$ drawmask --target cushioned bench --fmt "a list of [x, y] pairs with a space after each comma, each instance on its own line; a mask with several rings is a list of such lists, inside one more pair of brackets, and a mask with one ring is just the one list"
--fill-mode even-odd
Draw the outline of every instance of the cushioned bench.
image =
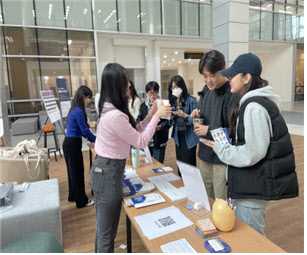
[[54, 236], [62, 246], [62, 231], [61, 214], [58, 179], [52, 179], [50, 180], [35, 182], [31, 183], [27, 191], [23, 192], [19, 192], [20, 185], [14, 186], [12, 197], [12, 208], [0, 213], [1, 230], [0, 243], [1, 248], [5, 246], [10, 242], [15, 240], [23, 235], [35, 232], [47, 232]]
[[28, 234], [27, 234], [11, 242], [0, 250], [1, 253], [64, 253], [63, 249], [59, 243], [50, 233], [44, 232], [36, 232]]
[[19, 119], [12, 123], [12, 133], [13, 135], [30, 134], [36, 133], [38, 129], [38, 118], [19, 118]]

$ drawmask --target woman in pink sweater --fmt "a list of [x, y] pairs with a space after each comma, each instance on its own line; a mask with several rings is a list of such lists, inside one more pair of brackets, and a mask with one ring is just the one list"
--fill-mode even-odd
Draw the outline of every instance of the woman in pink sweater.
[[91, 167], [90, 178], [91, 186], [94, 193], [96, 204], [96, 223], [95, 252], [100, 253], [114, 252], [114, 240], [116, 236], [120, 216], [122, 196], [122, 184], [126, 158], [129, 157], [131, 145], [137, 148], [145, 148], [155, 132], [156, 127], [161, 117], [171, 116], [171, 105], [162, 106], [158, 109], [155, 103], [150, 112], [147, 116], [138, 126], [128, 109], [128, 89], [129, 85], [126, 69], [120, 65], [115, 63], [110, 63], [105, 68], [102, 74], [101, 88], [99, 106], [99, 112], [96, 137], [95, 150], [97, 155]]

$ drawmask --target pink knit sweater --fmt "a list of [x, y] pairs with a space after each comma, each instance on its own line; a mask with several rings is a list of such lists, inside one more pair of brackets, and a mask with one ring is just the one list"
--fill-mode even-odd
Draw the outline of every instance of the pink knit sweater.
[[155, 132], [156, 127], [159, 121], [158, 117], [154, 116], [149, 123], [146, 118], [134, 129], [129, 122], [128, 116], [122, 112], [118, 110], [115, 106], [110, 103], [106, 102], [104, 105], [102, 114], [97, 127], [96, 139], [95, 146], [95, 150], [98, 155], [102, 157], [110, 158], [115, 159], [124, 159], [129, 157], [130, 153], [130, 147], [131, 145], [137, 148], [145, 148]]

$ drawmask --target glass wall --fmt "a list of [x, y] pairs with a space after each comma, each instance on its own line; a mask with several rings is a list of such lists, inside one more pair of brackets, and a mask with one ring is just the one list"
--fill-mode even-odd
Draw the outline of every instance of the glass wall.
[[141, 0], [141, 17], [142, 33], [153, 34], [162, 34], [161, 17], [161, 9], [160, 0], [150, 0], [152, 1], [145, 0]]
[[304, 100], [304, 44], [297, 43], [296, 62], [296, 68], [295, 87], [295, 101], [299, 101]]
[[200, 24], [200, 36], [207, 37], [212, 37], [212, 5], [201, 4], [200, 7], [200, 18], [199, 16]]
[[194, 36], [198, 36], [199, 34], [199, 28], [198, 24], [199, 16], [199, 4], [195, 3], [185, 2], [181, 2], [181, 6], [182, 24], [182, 35]]
[[69, 28], [89, 29], [93, 29], [92, 20], [92, 13], [91, 0], [65, 0], [65, 15], [64, 19], [66, 19], [68, 29]]
[[59, 0], [35, 0], [35, 9], [36, 21], [38, 26], [60, 27], [65, 27], [64, 12], [64, 6], [63, 1]]
[[35, 25], [34, 20], [35, 14], [33, 6], [33, 0], [2, 0], [3, 12], [3, 14], [5, 18], [5, 22], [6, 24], [25, 25]]
[[122, 32], [129, 32], [140, 33], [140, 21], [142, 17], [144, 14], [139, 12], [139, 0], [128, 0], [130, 1], [122, 0], [117, 0], [118, 6], [118, 17], [119, 31]]
[[[67, 79], [72, 97], [80, 85], [88, 85], [96, 95], [97, 91], [95, 49], [93, 32], [81, 31], [75, 31], [56, 29], [30, 28], [23, 27], [1, 27], [1, 34], [3, 61], [4, 80], [7, 87], [7, 100], [18, 100], [41, 99], [40, 90], [53, 90], [55, 97], [58, 97], [56, 86], [56, 78], [62, 78]], [[10, 105], [10, 114], [17, 114], [37, 112], [41, 110], [40, 103], [14, 103], [12, 108]]]
[[164, 34], [173, 35], [180, 35], [180, 1], [167, 0], [163, 0], [163, 7], [162, 5], [163, 11], [163, 30]]
[[304, 10], [302, 6], [300, 6], [301, 2], [300, 1], [292, 0], [264, 1], [254, 0], [250, 0], [250, 23], [249, 38], [253, 40], [267, 40], [288, 41], [292, 41], [296, 40], [299, 42], [303, 42], [304, 38]]

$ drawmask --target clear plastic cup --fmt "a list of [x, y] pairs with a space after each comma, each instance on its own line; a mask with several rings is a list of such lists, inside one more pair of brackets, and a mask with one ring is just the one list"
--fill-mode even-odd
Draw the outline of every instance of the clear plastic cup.
[[204, 120], [203, 118], [194, 118], [193, 121], [194, 126], [197, 125], [202, 125]]

